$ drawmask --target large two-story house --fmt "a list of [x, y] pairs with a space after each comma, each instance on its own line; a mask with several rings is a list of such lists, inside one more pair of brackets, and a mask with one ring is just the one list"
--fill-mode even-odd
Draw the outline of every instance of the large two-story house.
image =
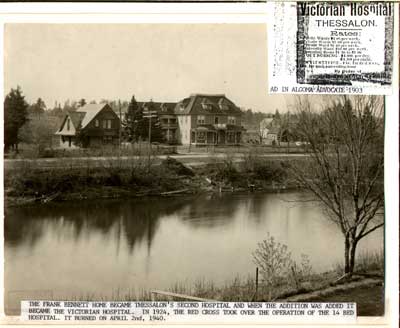
[[182, 100], [175, 107], [175, 114], [177, 117], [178, 127], [178, 142], [184, 145], [233, 145], [240, 144], [244, 129], [241, 124], [241, 111], [236, 105], [223, 94], [209, 95], [211, 94], [194, 94], [189, 97]]
[[83, 147], [98, 147], [104, 145], [118, 145], [119, 139], [120, 120], [118, 116], [108, 104], [88, 104], [68, 113], [63, 120], [59, 129], [55, 134], [60, 137], [60, 148], [73, 148], [77, 147], [77, 137], [79, 133], [82, 137], [81, 142]]

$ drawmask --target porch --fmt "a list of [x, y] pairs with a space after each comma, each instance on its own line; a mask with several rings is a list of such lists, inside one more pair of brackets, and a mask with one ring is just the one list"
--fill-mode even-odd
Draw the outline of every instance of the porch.
[[211, 126], [207, 127], [205, 126], [201, 126], [191, 130], [190, 144], [195, 145], [203, 146], [212, 145], [238, 145], [241, 143], [242, 135], [242, 131], [237, 129], [217, 129]]

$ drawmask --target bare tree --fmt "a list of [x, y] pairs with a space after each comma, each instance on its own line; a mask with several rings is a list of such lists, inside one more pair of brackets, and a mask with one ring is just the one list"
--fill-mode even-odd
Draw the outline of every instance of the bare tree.
[[299, 117], [298, 132], [308, 144], [310, 155], [302, 164], [290, 163], [289, 167], [295, 178], [300, 185], [313, 193], [324, 206], [329, 218], [338, 225], [344, 237], [344, 246], [345, 273], [350, 275], [354, 272], [356, 249], [360, 240], [384, 225], [383, 214], [384, 197], [383, 193], [384, 137], [384, 101], [383, 97], [371, 96], [356, 96], [352, 97], [344, 96], [330, 98], [328, 102], [323, 103], [321, 110], [317, 111], [309, 96], [302, 96], [297, 99], [296, 106]]

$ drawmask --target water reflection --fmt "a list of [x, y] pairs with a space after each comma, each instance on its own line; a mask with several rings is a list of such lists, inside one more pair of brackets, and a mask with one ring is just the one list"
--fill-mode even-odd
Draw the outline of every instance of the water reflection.
[[[97, 295], [107, 298], [117, 289], [125, 290], [129, 288], [148, 289], [168, 289], [177, 282], [190, 284], [199, 279], [211, 280], [216, 284], [222, 284], [232, 279], [238, 274], [245, 277], [255, 271], [251, 254], [268, 232], [280, 242], [287, 244], [295, 257], [303, 253], [308, 255], [316, 271], [331, 269], [335, 263], [341, 261], [343, 252], [343, 241], [340, 231], [331, 223], [323, 219], [323, 212], [313, 204], [288, 202], [284, 199], [304, 199], [308, 196], [300, 193], [282, 194], [237, 194], [205, 195], [193, 197], [155, 198], [72, 202], [6, 209], [5, 230], [5, 298], [7, 309], [18, 306], [20, 300], [34, 297], [45, 291], [50, 291], [55, 299], [82, 298]], [[359, 247], [371, 250], [382, 249], [382, 230], [370, 235]]]
[[[186, 199], [159, 199], [155, 201], [146, 199], [119, 201], [73, 202], [66, 204], [59, 204], [39, 205], [34, 207], [10, 208], [6, 210], [5, 231], [5, 245], [34, 248], [46, 229], [51, 229], [58, 234], [65, 234], [66, 231], [70, 231], [75, 242], [77, 242], [82, 238], [88, 238], [88, 234], [99, 233], [106, 239], [110, 238], [120, 241], [123, 233], [125, 237], [131, 253], [136, 244], [145, 242], [149, 249], [158, 227], [160, 218], [175, 212], [187, 204]], [[115, 232], [116, 236], [110, 236], [111, 231]]]

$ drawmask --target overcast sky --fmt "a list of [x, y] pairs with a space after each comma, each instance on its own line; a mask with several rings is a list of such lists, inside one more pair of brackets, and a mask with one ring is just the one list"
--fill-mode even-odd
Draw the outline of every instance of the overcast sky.
[[5, 28], [5, 93], [19, 85], [22, 89], [28, 102], [33, 102], [39, 97], [45, 100], [48, 107], [53, 107], [55, 101], [63, 102], [67, 99], [77, 99], [84, 98], [88, 101], [105, 99], [118, 100], [129, 100], [133, 93], [138, 101], [178, 101], [194, 93], [224, 93], [239, 106], [265, 112], [286, 111], [286, 104], [283, 96], [269, 96], [267, 92], [267, 45], [266, 24], [127, 24], [123, 25], [107, 24], [7, 24]]

